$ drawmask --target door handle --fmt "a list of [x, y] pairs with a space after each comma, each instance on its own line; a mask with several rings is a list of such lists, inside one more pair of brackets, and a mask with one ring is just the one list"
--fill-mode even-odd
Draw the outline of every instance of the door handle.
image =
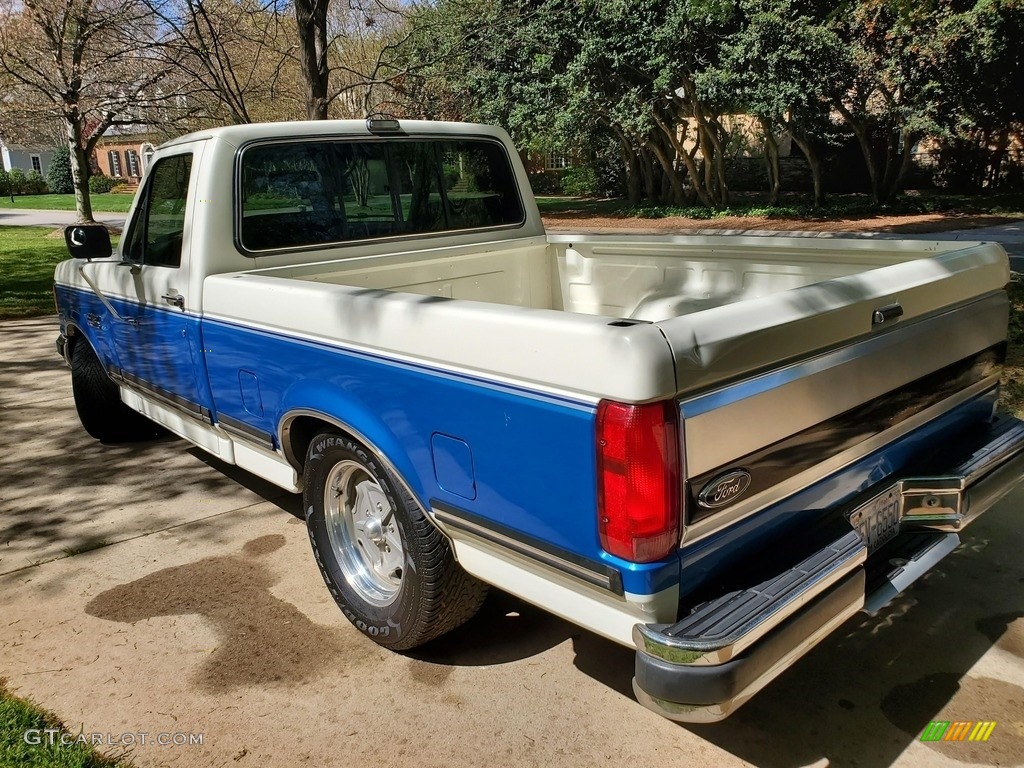
[[167, 303], [180, 309], [183, 309], [185, 300], [183, 296], [179, 294], [165, 294], [161, 296]]

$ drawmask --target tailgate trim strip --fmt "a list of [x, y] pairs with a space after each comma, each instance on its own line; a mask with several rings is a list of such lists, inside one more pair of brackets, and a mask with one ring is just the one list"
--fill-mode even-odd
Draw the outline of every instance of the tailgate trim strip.
[[[1000, 370], [1007, 345], [1000, 344], [963, 359], [887, 393], [861, 406], [807, 428], [782, 441], [691, 478], [687, 482], [689, 522], [695, 522], [715, 514], [723, 508], [703, 508], [697, 500], [698, 491], [724, 473], [741, 466], [751, 476], [751, 483], [746, 492], [752, 495], [770, 488], [818, 464], [821, 456], [832, 456], [905, 421], [957, 393], [980, 382], [994, 381]], [[808, 444], [815, 446], [813, 451], [807, 451]]]

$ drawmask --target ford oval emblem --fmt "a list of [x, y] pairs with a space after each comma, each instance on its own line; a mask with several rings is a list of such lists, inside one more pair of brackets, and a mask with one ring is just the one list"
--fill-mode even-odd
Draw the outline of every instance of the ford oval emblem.
[[699, 505], [707, 509], [715, 509], [731, 503], [739, 498], [748, 488], [751, 482], [751, 474], [744, 470], [732, 470], [711, 481], [703, 487], [698, 496]]

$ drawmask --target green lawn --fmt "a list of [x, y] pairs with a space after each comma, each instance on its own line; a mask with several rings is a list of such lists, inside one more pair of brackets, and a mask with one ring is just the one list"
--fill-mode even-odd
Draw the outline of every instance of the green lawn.
[[[10, 197], [0, 197], [0, 209], [68, 210], [73, 212], [76, 207], [74, 194], [47, 194], [45, 195], [31, 195], [15, 196], [13, 205]], [[134, 194], [92, 193], [90, 198], [94, 212], [127, 212], [133, 199]]]
[[[78, 733], [67, 730], [54, 715], [25, 700], [13, 695], [0, 679], [0, 766], [18, 766], [22, 768], [130, 768], [130, 763], [109, 759], [79, 743], [73, 743]], [[46, 734], [45, 729], [59, 729], [58, 733]], [[70, 743], [66, 746], [60, 742], [63, 734]]]
[[55, 312], [52, 295], [53, 274], [55, 265], [69, 256], [63, 239], [46, 238], [53, 230], [43, 227], [0, 226], [0, 319], [36, 316]]

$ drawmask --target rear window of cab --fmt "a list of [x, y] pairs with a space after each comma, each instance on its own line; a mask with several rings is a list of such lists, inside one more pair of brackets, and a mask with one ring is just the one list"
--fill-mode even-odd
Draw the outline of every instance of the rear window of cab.
[[239, 245], [248, 252], [320, 246], [387, 237], [518, 226], [526, 219], [512, 167], [503, 145], [488, 139], [451, 139], [329, 140], [293, 141], [252, 145], [242, 152], [240, 169]]

